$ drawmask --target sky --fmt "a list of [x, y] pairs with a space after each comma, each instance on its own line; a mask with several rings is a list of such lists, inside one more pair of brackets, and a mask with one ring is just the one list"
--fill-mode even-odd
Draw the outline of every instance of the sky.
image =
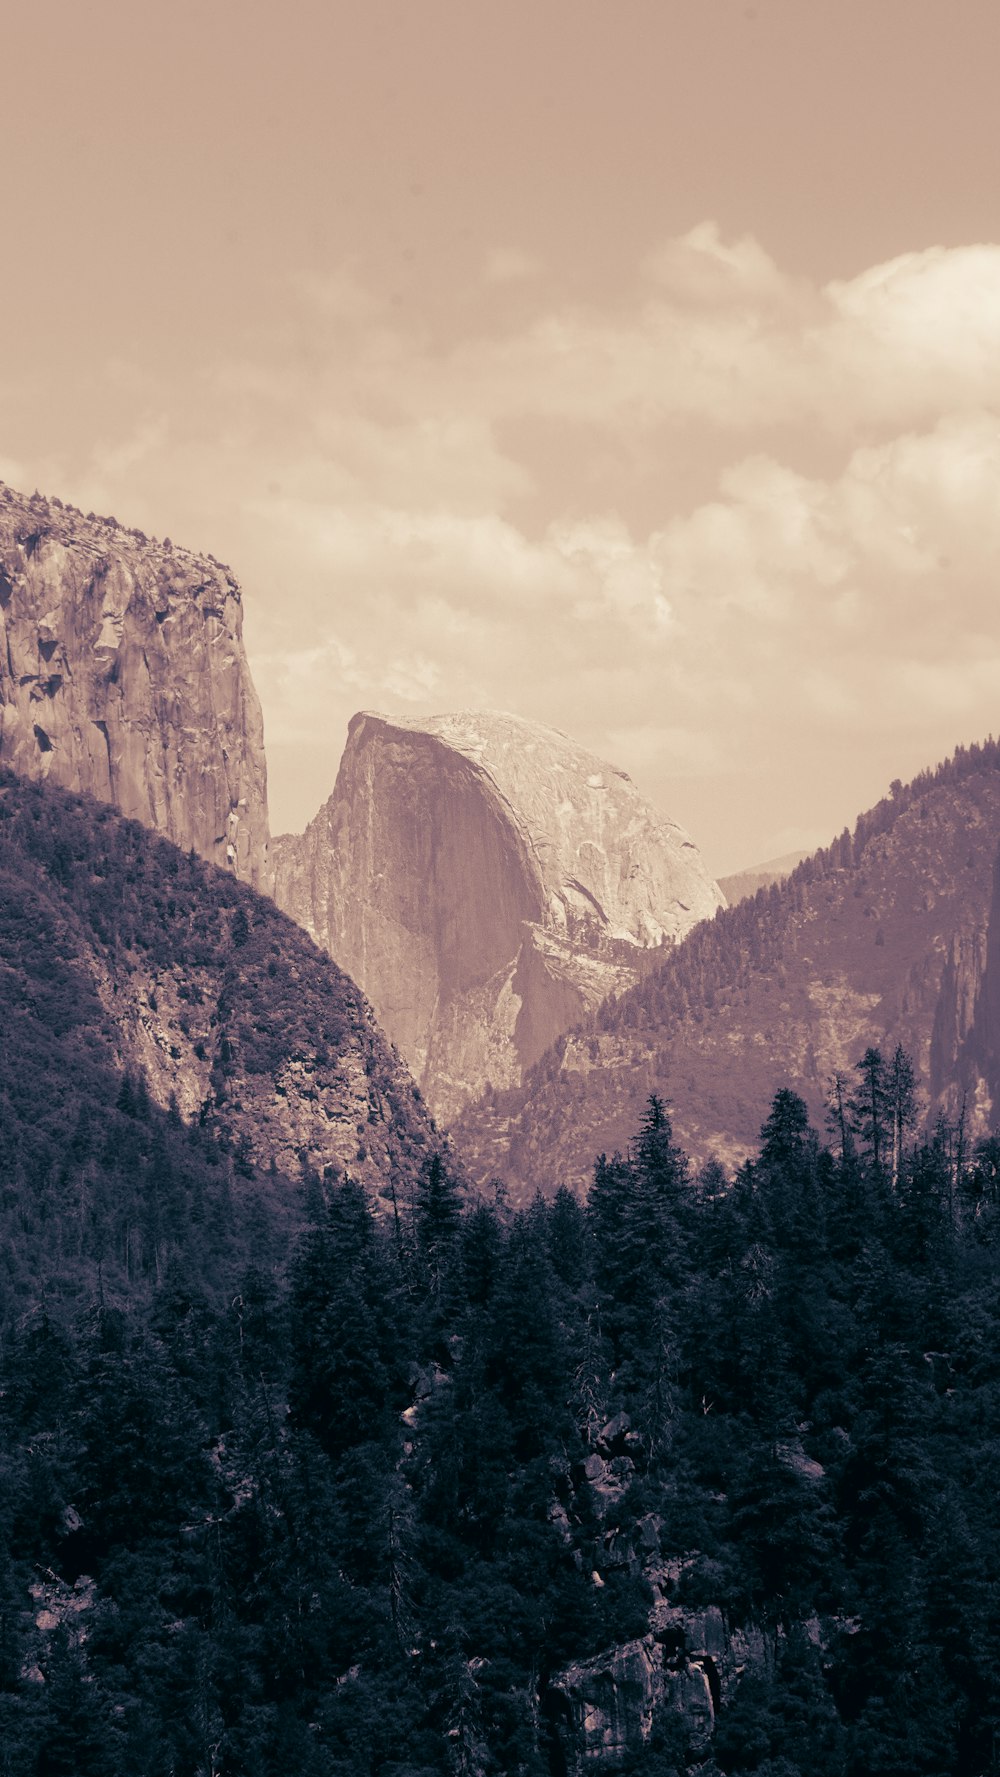
[[618, 765], [696, 840], [716, 875], [825, 842], [889, 787], [1000, 725], [1000, 132], [995, 125], [1000, 11], [990, 0], [389, 0], [91, 1], [79, 8], [41, 3], [6, 20], [0, 357], [0, 475], [230, 562], [244, 587], [245, 639], [264, 711], [273, 831], [300, 829], [331, 793], [350, 715], [362, 707], [410, 718], [459, 709], [506, 709], [562, 730]]

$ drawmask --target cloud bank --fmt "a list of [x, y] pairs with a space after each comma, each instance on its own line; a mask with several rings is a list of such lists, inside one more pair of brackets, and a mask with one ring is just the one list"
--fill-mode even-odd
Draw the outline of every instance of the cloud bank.
[[81, 503], [178, 536], [231, 556], [247, 587], [248, 639], [265, 709], [277, 826], [302, 824], [329, 791], [349, 714], [362, 705], [414, 713], [472, 705], [506, 707], [563, 728], [618, 760], [701, 840], [720, 869], [778, 853], [791, 829], [821, 839], [856, 811], [857, 761], [870, 760], [871, 792], [997, 723], [1000, 655], [995, 613], [1000, 507], [1000, 246], [928, 247], [821, 288], [785, 273], [753, 238], [726, 241], [710, 220], [646, 255], [627, 301], [600, 312], [563, 300], [537, 263], [511, 245], [498, 246], [466, 300], [460, 337], [436, 338], [375, 297], [355, 266], [332, 279], [299, 274], [285, 285], [281, 320], [166, 391], [150, 376], [119, 374], [122, 426], [75, 460], [51, 461], [49, 485]]

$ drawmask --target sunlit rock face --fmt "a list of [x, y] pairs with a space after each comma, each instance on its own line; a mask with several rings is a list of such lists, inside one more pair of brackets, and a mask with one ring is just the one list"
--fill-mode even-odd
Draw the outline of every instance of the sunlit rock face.
[[273, 847], [275, 897], [361, 985], [440, 1118], [448, 1119], [486, 1084], [513, 1085], [559, 1034], [601, 1000], [635, 981], [643, 952], [674, 942], [724, 902], [688, 835], [642, 799], [627, 776], [551, 729], [505, 714], [455, 714], [407, 724], [365, 712], [353, 718], [334, 793], [303, 835], [278, 838]]
[[589, 1772], [614, 1771], [641, 1755], [654, 1727], [667, 1713], [678, 1717], [693, 1755], [704, 1755], [708, 1750], [716, 1718], [706, 1661], [682, 1659], [675, 1667], [666, 1663], [663, 1647], [653, 1635], [608, 1650], [591, 1661], [566, 1668], [552, 1678], [546, 1702], [567, 1777], [582, 1777]]
[[268, 819], [262, 719], [242, 642], [242, 611], [238, 583], [224, 566], [37, 496], [27, 499], [0, 484], [0, 759], [21, 775], [48, 779], [73, 791], [88, 792], [261, 889], [268, 887]]

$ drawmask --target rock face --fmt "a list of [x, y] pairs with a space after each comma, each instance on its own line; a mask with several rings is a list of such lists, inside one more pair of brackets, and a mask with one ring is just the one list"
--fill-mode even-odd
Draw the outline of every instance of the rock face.
[[650, 1737], [654, 1724], [666, 1711], [680, 1716], [692, 1754], [703, 1754], [710, 1744], [715, 1722], [713, 1696], [704, 1660], [695, 1655], [672, 1667], [665, 1659], [662, 1645], [650, 1635], [615, 1647], [592, 1660], [568, 1668], [555, 1676], [550, 1687], [549, 1712], [562, 1753], [563, 1767], [573, 1777], [597, 1769], [615, 1768], [642, 1750]]
[[[573, 1524], [588, 1521], [598, 1528], [584, 1567], [593, 1563], [593, 1582], [604, 1586], [627, 1575], [644, 1580], [650, 1601], [647, 1633], [550, 1674], [541, 1698], [556, 1755], [552, 1767], [574, 1777], [590, 1772], [628, 1771], [657, 1734], [672, 1731], [677, 1766], [716, 1772], [710, 1751], [718, 1710], [732, 1699], [745, 1672], [766, 1673], [772, 1655], [766, 1635], [756, 1624], [731, 1625], [718, 1605], [684, 1602], [703, 1559], [697, 1552], [673, 1552], [662, 1517], [653, 1511], [632, 1522], [622, 1504], [642, 1462], [641, 1439], [632, 1432], [628, 1414], [621, 1413], [602, 1428], [588, 1457], [562, 1480], [562, 1500], [550, 1509], [550, 1518], [570, 1550]], [[810, 1464], [810, 1480], [823, 1477], [818, 1464]]]
[[278, 838], [273, 849], [275, 897], [360, 984], [438, 1114], [447, 1119], [486, 1084], [512, 1085], [562, 1031], [612, 993], [636, 981], [644, 953], [673, 943], [724, 902], [690, 838], [640, 797], [626, 775], [550, 729], [504, 714], [457, 714], [409, 724], [365, 712], [353, 718], [334, 793], [303, 835]]
[[261, 889], [268, 887], [268, 820], [261, 712], [241, 640], [242, 613], [239, 587], [228, 568], [43, 498], [25, 498], [0, 485], [0, 760], [19, 773], [96, 796]]

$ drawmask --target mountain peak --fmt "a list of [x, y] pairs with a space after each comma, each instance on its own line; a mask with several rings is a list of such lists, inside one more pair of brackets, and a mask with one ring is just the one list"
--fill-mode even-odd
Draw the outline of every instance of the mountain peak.
[[349, 725], [348, 751], [375, 727], [390, 745], [392, 736], [425, 736], [480, 769], [517, 824], [538, 878], [541, 901], [536, 915], [542, 925], [561, 932], [574, 924], [598, 922], [607, 936], [645, 949], [676, 941], [697, 918], [710, 916], [725, 900], [703, 867], [698, 849], [685, 830], [643, 798], [625, 772], [556, 729], [507, 711], [460, 711], [419, 719], [393, 718], [374, 712], [358, 712]]
[[275, 841], [275, 895], [360, 983], [439, 1114], [447, 1117], [487, 1082], [511, 1084], [570, 1022], [637, 979], [643, 953], [671, 944], [724, 903], [686, 832], [641, 797], [626, 774], [557, 731], [514, 715], [492, 712], [453, 712], [413, 721], [363, 711], [353, 718], [334, 793], [303, 836]]

